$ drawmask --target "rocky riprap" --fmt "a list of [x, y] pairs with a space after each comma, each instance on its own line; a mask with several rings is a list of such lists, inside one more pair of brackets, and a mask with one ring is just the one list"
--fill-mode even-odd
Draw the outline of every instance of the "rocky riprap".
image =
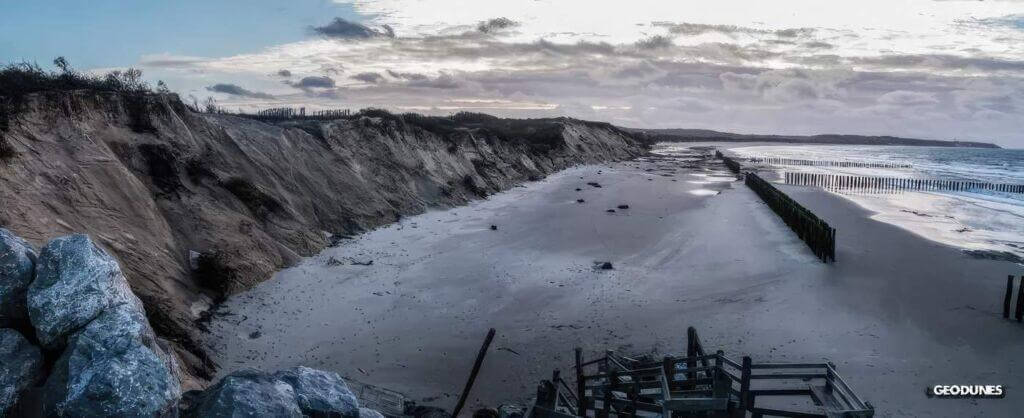
[[166, 341], [156, 336], [147, 319], [141, 301], [133, 294], [117, 261], [85, 235], [69, 235], [50, 240], [38, 254], [23, 240], [0, 227], [0, 416], [107, 417], [111, 416], [212, 417], [254, 416], [324, 416], [352, 418], [381, 416], [375, 411], [359, 408], [357, 400], [339, 374], [301, 367], [270, 374], [251, 370], [236, 371], [204, 391], [190, 391], [182, 395], [180, 369]]

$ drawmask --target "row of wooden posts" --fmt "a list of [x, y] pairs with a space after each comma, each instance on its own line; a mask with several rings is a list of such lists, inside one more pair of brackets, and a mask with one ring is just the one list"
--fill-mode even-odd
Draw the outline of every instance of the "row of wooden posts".
[[751, 162], [768, 164], [773, 165], [795, 165], [816, 166], [839, 167], [887, 168], [911, 168], [911, 164], [888, 162], [866, 162], [844, 161], [816, 160], [793, 159], [773, 157], [755, 157], [750, 159]]
[[[1024, 275], [1022, 275], [1018, 288], [1017, 293], [1016, 305], [1014, 313], [1014, 317], [1018, 323], [1024, 321]], [[1009, 275], [1007, 278], [1007, 284], [1004, 298], [1003, 313], [1003, 318], [1010, 319], [1010, 312], [1015, 280], [1013, 275]]]
[[893, 193], [907, 191], [972, 191], [987, 190], [1006, 193], [1024, 193], [1024, 184], [1000, 184], [980, 182], [933, 179], [920, 179], [856, 176], [816, 173], [784, 172], [784, 180], [786, 184], [813, 186], [821, 187], [830, 190], [847, 190], [871, 193]]
[[722, 160], [725, 165], [734, 173], [739, 174], [741, 170], [740, 164], [731, 158], [724, 155], [719, 151], [716, 150], [716, 157]]
[[816, 256], [824, 262], [835, 261], [835, 243], [836, 229], [788, 196], [776, 188], [769, 182], [764, 180], [754, 173], [748, 171], [745, 176], [745, 183], [750, 188], [774, 211], [780, 216], [783, 220], [812, 250]]

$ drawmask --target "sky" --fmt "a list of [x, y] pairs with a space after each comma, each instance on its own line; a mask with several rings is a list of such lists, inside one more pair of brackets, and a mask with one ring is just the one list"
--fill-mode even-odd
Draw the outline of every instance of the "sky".
[[380, 107], [396, 111], [444, 115], [466, 110], [513, 117], [569, 116], [640, 128], [700, 128], [745, 133], [784, 134], [838, 133], [987, 141], [1010, 147], [1024, 147], [1024, 1], [874, 0], [831, 2], [800, 0], [750, 1], [724, 0], [632, 1], [556, 0], [492, 1], [432, 0], [152, 1], [0, 1], [0, 61], [48, 63], [63, 55], [78, 69], [98, 73], [130, 67], [140, 68], [149, 82], [163, 81], [186, 100], [214, 98], [223, 108], [248, 111], [285, 106], [325, 109]]

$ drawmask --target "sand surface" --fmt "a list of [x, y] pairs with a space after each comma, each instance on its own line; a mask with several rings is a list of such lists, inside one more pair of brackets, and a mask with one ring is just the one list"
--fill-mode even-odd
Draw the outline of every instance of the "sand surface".
[[[570, 169], [468, 206], [423, 214], [360, 236], [277, 274], [274, 279], [228, 300], [208, 336], [224, 373], [247, 366], [271, 370], [300, 364], [337, 371], [348, 378], [405, 392], [413, 401], [452, 408], [489, 326], [498, 330], [469, 404], [526, 401], [555, 367], [569, 373], [575, 345], [583, 347], [589, 358], [608, 348], [625, 353], [664, 353], [685, 351], [685, 327], [695, 325], [708, 349], [721, 349], [734, 358], [749, 354], [756, 361], [832, 361], [860, 396], [874, 404], [880, 416], [1011, 416], [1024, 402], [1014, 387], [1024, 387], [1024, 326], [1000, 318], [1005, 275], [1023, 270], [1012, 263], [968, 258], [957, 248], [929, 241], [897, 227], [870, 219], [871, 213], [841, 198], [809, 188], [782, 187], [838, 229], [837, 263], [824, 265], [754, 194], [717, 163], [677, 156]], [[986, 400], [926, 398], [927, 384], [1006, 384], [1007, 398]], [[611, 261], [614, 270], [595, 269], [595, 262]]]

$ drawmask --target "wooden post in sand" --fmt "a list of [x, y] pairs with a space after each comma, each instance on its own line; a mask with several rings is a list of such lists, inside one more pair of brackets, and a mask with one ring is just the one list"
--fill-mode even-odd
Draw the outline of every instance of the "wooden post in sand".
[[1018, 291], [1016, 307], [1015, 314], [1015, 319], [1020, 323], [1024, 317], [1024, 283], [1018, 286]]
[[578, 411], [578, 416], [582, 417], [586, 417], [586, 409], [587, 409], [585, 393], [585, 382], [583, 376], [584, 376], [582, 366], [583, 361], [582, 358], [582, 348], [577, 347], [575, 350], [576, 376], [577, 389]]
[[471, 373], [457, 404], [453, 411], [452, 416], [457, 417], [464, 405], [474, 383], [476, 377], [479, 371], [485, 356], [496, 332], [494, 328], [491, 328], [488, 333], [482, 345], [474, 363]]
[[1003, 317], [1007, 319], [1009, 318], [1011, 303], [1014, 275], [1008, 275], [1007, 282], [1006, 290], [1004, 300]]

